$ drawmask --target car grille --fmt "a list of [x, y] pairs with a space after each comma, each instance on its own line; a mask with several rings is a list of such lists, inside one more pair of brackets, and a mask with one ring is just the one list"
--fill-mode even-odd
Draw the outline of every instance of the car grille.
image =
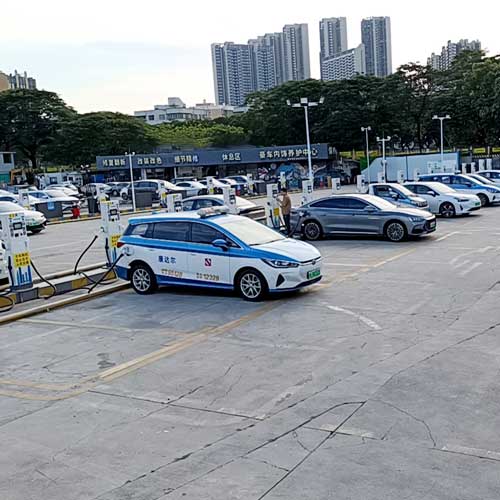
[[312, 265], [315, 265], [321, 262], [322, 258], [320, 257], [316, 258], [318, 259], [314, 259], [306, 261], [299, 263], [303, 266]]
[[432, 229], [436, 227], [436, 219], [434, 218], [426, 221], [424, 226], [426, 230], [428, 230]]

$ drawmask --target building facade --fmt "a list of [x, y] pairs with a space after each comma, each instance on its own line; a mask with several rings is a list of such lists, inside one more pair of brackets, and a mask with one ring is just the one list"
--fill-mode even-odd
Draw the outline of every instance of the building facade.
[[344, 80], [353, 78], [357, 76], [366, 74], [366, 70], [365, 49], [364, 44], [360, 44], [358, 47], [342, 52], [336, 55], [323, 60], [322, 69], [322, 80]]
[[246, 112], [247, 108], [243, 107], [220, 105], [205, 102], [197, 104], [193, 107], [187, 107], [185, 103], [178, 97], [168, 97], [168, 104], [163, 104], [155, 105], [152, 110], [143, 110], [134, 112], [134, 116], [143, 120], [150, 125], [158, 125], [163, 123], [184, 122], [202, 120], [211, 120], [217, 118], [229, 116], [236, 113]]
[[14, 153], [4, 151], [0, 151], [0, 183], [5, 184], [10, 182], [11, 171], [13, 170], [15, 166], [14, 157]]
[[325, 79], [323, 71], [323, 65], [324, 61], [340, 54], [348, 50], [347, 33], [347, 22], [345, 17], [341, 17], [337, 18], [333, 17], [331, 18], [324, 18], [319, 22], [320, 42], [320, 63], [321, 79]]
[[15, 70], [14, 74], [6, 74], [0, 71], [0, 91], [10, 90], [15, 89], [25, 89], [32, 90], [36, 89], [36, 80], [33, 78], [28, 76], [27, 73], [21, 74], [16, 71]]
[[366, 62], [366, 74], [371, 76], [384, 77], [392, 73], [392, 52], [391, 29], [391, 24], [390, 17], [372, 17], [361, 20], [361, 28], [362, 42], [365, 46]]
[[443, 46], [440, 54], [432, 53], [427, 62], [433, 69], [442, 71], [447, 70], [450, 68], [455, 58], [462, 52], [467, 50], [472, 51], [481, 51], [481, 42], [477, 40], [470, 41], [466, 39], [463, 39], [458, 42], [454, 42], [448, 41], [447, 45]]
[[296, 80], [302, 80], [310, 78], [310, 62], [308, 29], [307, 24], [285, 25], [281, 33], [269, 33], [250, 40], [245, 44], [234, 44], [233, 42], [215, 43], [211, 45], [215, 100], [217, 105], [244, 106], [247, 95], [253, 92], [269, 90], [287, 81]]

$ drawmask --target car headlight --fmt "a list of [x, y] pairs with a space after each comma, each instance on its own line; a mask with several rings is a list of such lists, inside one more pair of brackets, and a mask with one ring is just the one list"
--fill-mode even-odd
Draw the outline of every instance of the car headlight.
[[415, 223], [417, 223], [424, 222], [425, 220], [425, 219], [421, 217], [416, 217], [417, 216], [413, 217], [410, 217], [410, 220]]
[[265, 263], [274, 268], [295, 268], [299, 267], [299, 263], [274, 259], [262, 259]]
[[467, 198], [463, 198], [458, 197], [454, 198], [459, 202], [466, 202], [471, 201]]

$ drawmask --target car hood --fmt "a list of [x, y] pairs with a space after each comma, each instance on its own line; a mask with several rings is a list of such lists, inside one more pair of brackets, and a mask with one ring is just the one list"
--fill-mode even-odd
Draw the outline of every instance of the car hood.
[[411, 195], [413, 196], [408, 196], [409, 199], [413, 201], [424, 203], [425, 203], [427, 204], [427, 200], [417, 195]]
[[393, 211], [389, 211], [387, 212], [392, 212], [404, 215], [416, 217], [420, 217], [428, 219], [435, 217], [430, 212], [416, 208], [406, 208], [398, 207], [398, 209]]
[[38, 211], [30, 210], [25, 210], [23, 213], [26, 219], [45, 219], [45, 217], [43, 213]]
[[320, 252], [313, 246], [305, 242], [289, 238], [286, 239], [253, 247], [262, 251], [274, 254], [268, 258], [278, 258], [277, 255], [278, 255], [301, 262], [322, 258]]
[[479, 199], [477, 195], [465, 193], [458, 192], [453, 194], [448, 194], [448, 196], [451, 196], [456, 199], [466, 199], [470, 201], [475, 201], [476, 203]]

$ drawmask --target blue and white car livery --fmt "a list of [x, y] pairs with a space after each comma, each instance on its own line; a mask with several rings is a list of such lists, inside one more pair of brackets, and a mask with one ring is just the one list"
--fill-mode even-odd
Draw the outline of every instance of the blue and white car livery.
[[227, 214], [213, 208], [192, 212], [168, 213], [132, 218], [118, 245], [122, 256], [116, 266], [119, 277], [130, 281], [136, 293], [145, 294], [151, 293], [160, 285], [182, 285], [237, 290], [245, 300], [260, 300], [269, 292], [273, 293], [296, 290], [317, 282], [321, 279], [321, 255], [317, 249], [308, 243], [288, 238], [262, 224], [245, 217]]
[[480, 200], [483, 207], [491, 204], [500, 202], [500, 187], [482, 183], [466, 174], [455, 174], [439, 173], [437, 174], [427, 174], [419, 176], [419, 180], [423, 182], [439, 182], [445, 184], [458, 191], [476, 195]]

